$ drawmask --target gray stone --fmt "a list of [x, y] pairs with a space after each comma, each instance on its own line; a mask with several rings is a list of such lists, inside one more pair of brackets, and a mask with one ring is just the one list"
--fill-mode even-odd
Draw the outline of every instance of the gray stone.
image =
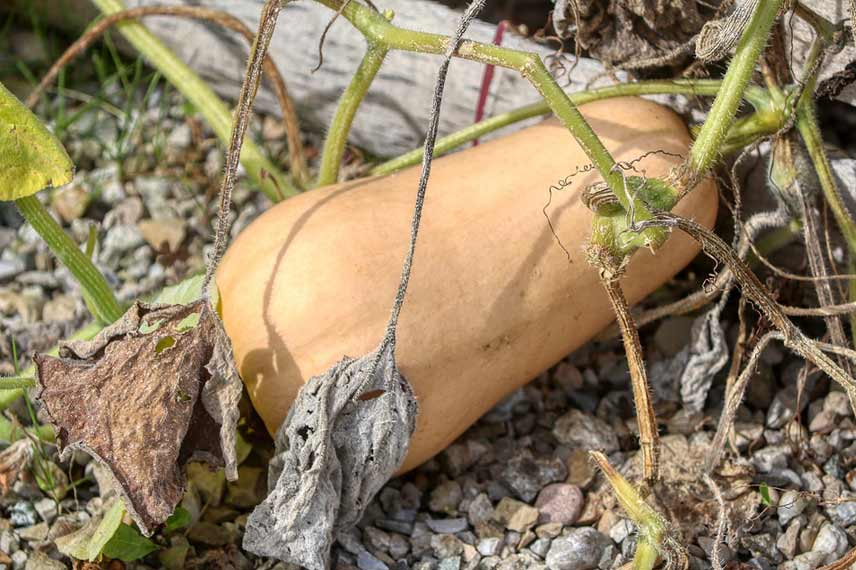
[[780, 498], [777, 509], [777, 513], [779, 521], [782, 526], [787, 526], [790, 521], [801, 514], [809, 504], [808, 499], [800, 492], [792, 490], [787, 490]]
[[463, 494], [461, 486], [457, 481], [447, 481], [435, 487], [431, 494], [429, 500], [429, 507], [432, 511], [450, 514], [455, 514], [463, 498]]
[[627, 519], [622, 518], [609, 528], [608, 536], [617, 544], [621, 544], [627, 537], [632, 535], [634, 531], [634, 525]]
[[466, 530], [468, 526], [467, 519], [463, 518], [452, 518], [450, 519], [429, 519], [425, 521], [429, 528], [436, 533], [447, 534], [454, 534]]
[[843, 527], [848, 527], [856, 524], [856, 501], [848, 501], [837, 505], [832, 511], [832, 516], [836, 523]]
[[401, 535], [393, 533], [390, 536], [388, 552], [393, 559], [398, 560], [404, 558], [410, 550], [410, 544], [408, 540]]
[[117, 225], [107, 231], [103, 244], [103, 256], [107, 256], [107, 252], [117, 253], [121, 253], [132, 250], [145, 243], [143, 235], [135, 225], [125, 224]]
[[495, 519], [503, 524], [508, 529], [517, 532], [524, 532], [532, 527], [536, 524], [539, 515], [538, 510], [525, 503], [506, 497], [501, 500], [495, 511]]
[[772, 562], [777, 564], [782, 561], [782, 557], [776, 546], [776, 542], [772, 535], [768, 533], [759, 533], [761, 534], [747, 535], [743, 536], [741, 540], [741, 545], [751, 553], [755, 557], [762, 558], [766, 558]]
[[785, 532], [777, 539], [777, 547], [782, 554], [789, 560], [793, 559], [796, 555], [799, 544], [799, 535], [806, 522], [805, 517], [802, 516], [792, 519]]
[[0, 551], [8, 555], [12, 554], [20, 549], [20, 541], [16, 533], [11, 530], [3, 530], [0, 534]]
[[19, 501], [14, 504], [10, 510], [9, 515], [9, 519], [13, 526], [18, 527], [25, 527], [35, 525], [38, 521], [38, 514], [32, 504], [27, 501]]
[[552, 540], [548, 538], [539, 538], [532, 543], [529, 547], [530, 552], [531, 551], [542, 559], [546, 557], [550, 547]]
[[30, 554], [25, 566], [25, 570], [67, 570], [66, 565], [59, 561], [50, 558], [44, 553], [39, 551], [35, 551]]
[[461, 555], [463, 551], [463, 544], [458, 538], [453, 535], [443, 534], [432, 536], [430, 541], [432, 550], [439, 559], [448, 558]]
[[494, 537], [481, 539], [478, 543], [477, 549], [480, 554], [484, 556], [495, 556], [500, 553], [503, 543], [501, 539]]
[[848, 538], [846, 533], [841, 529], [830, 523], [826, 523], [821, 528], [812, 546], [812, 552], [819, 552], [827, 555], [823, 562], [825, 564], [830, 564], [840, 558], [848, 549]]
[[40, 542], [46, 540], [50, 528], [46, 522], [42, 522], [35, 525], [19, 529], [18, 534], [20, 538], [29, 542]]
[[539, 519], [540, 523], [556, 522], [565, 525], [571, 525], [575, 523], [581, 514], [584, 503], [584, 497], [578, 486], [562, 483], [558, 483], [545, 486], [538, 495], [535, 505], [540, 514]]
[[494, 513], [494, 508], [492, 503], [485, 493], [480, 493], [469, 503], [467, 510], [467, 516], [470, 523], [475, 526], [492, 518]]
[[371, 526], [367, 526], [363, 531], [363, 538], [369, 548], [386, 552], [388, 551], [390, 544], [390, 534]]
[[11, 279], [23, 272], [26, 267], [23, 261], [17, 258], [7, 260], [5, 259], [0, 259], [0, 281], [3, 281]]
[[500, 474], [500, 480], [519, 498], [527, 502], [533, 501], [541, 489], [547, 484], [564, 480], [567, 476], [567, 468], [563, 462], [556, 458], [536, 457], [528, 450], [520, 450], [510, 459]]
[[592, 415], [584, 413], [578, 410], [571, 410], [556, 421], [553, 433], [560, 442], [571, 447], [589, 450], [599, 450], [608, 454], [619, 449], [618, 439], [614, 431], [607, 423]]
[[413, 531], [413, 524], [408, 522], [388, 519], [383, 519], [375, 521], [375, 526], [386, 531], [389, 531], [405, 535], [410, 535]]
[[461, 558], [456, 556], [457, 557], [452, 557], [441, 559], [438, 566], [438, 570], [460, 570], [461, 566]]
[[553, 540], [546, 558], [547, 567], [553, 570], [592, 570], [597, 567], [604, 550], [613, 543], [608, 537], [589, 527], [573, 529], [568, 535]]
[[20, 550], [11, 555], [12, 565], [12, 570], [24, 570], [27, 563], [28, 557], [28, 553], [22, 550]]
[[815, 570], [822, 565], [826, 555], [824, 553], [814, 552], [807, 552], [797, 556], [792, 560], [786, 562], [780, 565], [779, 570]]
[[357, 566], [362, 570], [388, 570], [389, 566], [371, 554], [367, 551], [363, 550], [357, 556]]
[[785, 446], [769, 446], [758, 450], [753, 453], [751, 459], [757, 470], [762, 473], [768, 473], [775, 468], [783, 469], [787, 467], [787, 459], [790, 454], [790, 449]]

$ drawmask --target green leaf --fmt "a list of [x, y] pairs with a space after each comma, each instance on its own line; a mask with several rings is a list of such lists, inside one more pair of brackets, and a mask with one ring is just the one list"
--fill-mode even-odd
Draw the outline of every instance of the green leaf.
[[768, 485], [764, 482], [762, 482], [759, 487], [759, 492], [761, 496], [763, 504], [766, 506], [772, 506], [772, 500], [770, 494]]
[[105, 546], [109, 542], [121, 525], [124, 514], [124, 506], [121, 500], [114, 500], [101, 517], [95, 517], [80, 529], [68, 535], [60, 537], [55, 540], [56, 545], [60, 552], [70, 557], [80, 560], [93, 561], [101, 554]]
[[204, 275], [200, 274], [195, 276], [187, 278], [177, 284], [165, 287], [148, 301], [152, 304], [188, 304], [200, 298], [202, 291], [202, 284], [204, 279]]
[[189, 526], [192, 521], [192, 515], [188, 510], [178, 505], [173, 513], [167, 520], [164, 527], [164, 534], [168, 534]]
[[125, 524], [121, 524], [112, 537], [103, 548], [102, 553], [106, 557], [120, 560], [124, 562], [131, 562], [142, 558], [158, 549], [159, 546], [141, 534], [135, 527]]
[[0, 201], [9, 201], [33, 195], [45, 188], [61, 186], [70, 182], [73, 176], [73, 164], [62, 145], [28, 108], [24, 106], [13, 94], [0, 83]]

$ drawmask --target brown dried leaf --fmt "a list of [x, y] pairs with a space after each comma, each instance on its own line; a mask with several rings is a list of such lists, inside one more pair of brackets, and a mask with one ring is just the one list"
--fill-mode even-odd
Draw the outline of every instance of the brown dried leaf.
[[227, 478], [236, 480], [235, 435], [242, 384], [236, 371], [229, 340], [207, 301], [201, 300], [185, 305], [158, 305], [134, 304], [119, 321], [104, 329], [94, 340], [62, 344], [59, 358], [36, 355], [38, 382], [37, 395], [49, 419], [57, 428], [62, 457], [67, 457], [73, 449], [83, 449], [109, 469], [124, 494], [127, 510], [146, 536], [169, 517], [182, 496], [185, 485], [184, 467], [190, 460], [202, 460], [225, 469]]
[[28, 468], [33, 456], [33, 446], [32, 441], [27, 438], [24, 438], [12, 443], [8, 448], [0, 452], [0, 496], [5, 496], [11, 489], [14, 484], [18, 479], [21, 473]]

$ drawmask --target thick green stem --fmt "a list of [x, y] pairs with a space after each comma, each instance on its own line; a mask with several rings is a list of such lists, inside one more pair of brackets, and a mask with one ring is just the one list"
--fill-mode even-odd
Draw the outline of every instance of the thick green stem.
[[94, 317], [104, 323], [111, 323], [121, 317], [123, 311], [104, 277], [77, 245], [50, 215], [35, 195], [16, 200], [17, 207], [26, 220], [47, 244], [52, 252], [70, 271], [80, 285], [90, 305]]
[[[651, 214], [643, 201], [633, 198], [626, 187], [624, 177], [611, 155], [566, 93], [561, 89], [537, 54], [471, 41], [463, 41], [455, 54], [463, 58], [516, 70], [537, 89], [558, 119], [567, 127], [618, 199], [625, 211], [634, 213], [634, 221], [650, 220]], [[381, 45], [385, 48], [424, 53], [440, 54], [445, 51], [449, 38], [442, 35], [402, 29], [393, 25], [380, 14], [357, 2], [347, 2], [343, 0], [315, 0], [320, 3], [342, 14], [356, 28], [361, 32], [370, 44]], [[663, 243], [667, 236], [666, 231], [648, 231], [655, 228], [650, 228], [632, 238], [633, 243], [624, 244], [629, 248], [645, 245], [655, 247]]]
[[727, 135], [760, 55], [766, 44], [772, 26], [775, 21], [783, 0], [762, 0], [758, 5], [738, 44], [735, 55], [730, 63], [719, 93], [691, 150], [689, 164], [692, 174], [690, 181], [705, 174], [719, 158], [721, 146]]
[[30, 376], [18, 376], [4, 377], [0, 376], [0, 390], [5, 391], [11, 390], [18, 391], [35, 386], [35, 379]]
[[[715, 96], [722, 82], [718, 80], [655, 80], [618, 84], [569, 94], [570, 100], [576, 105], [582, 105], [594, 101], [616, 97], [658, 94], [682, 94], [692, 96]], [[550, 113], [550, 108], [547, 102], [543, 100], [481, 121], [438, 140], [435, 147], [435, 157], [444, 154], [458, 147], [511, 124]], [[423, 151], [419, 148], [374, 167], [370, 172], [371, 175], [384, 175], [420, 163]], [[751, 93], [747, 90], [747, 100], [753, 97], [752, 102], [760, 104], [764, 101], [764, 92], [756, 88]]]
[[342, 159], [347, 140], [355, 115], [364, 97], [382, 64], [388, 51], [385, 47], [369, 43], [368, 50], [350, 83], [341, 97], [334, 117], [330, 125], [323, 149], [320, 170], [317, 182], [318, 186], [328, 185], [337, 182]]
[[[134, 22], [124, 22], [116, 25], [126, 39], [162, 73], [202, 114], [220, 140], [227, 144], [231, 135], [232, 114], [226, 105], [197, 74], [177, 58], [175, 54], [141, 24]], [[279, 168], [266, 158], [258, 146], [249, 140], [244, 143], [241, 155], [241, 162], [246, 169], [248, 176], [257, 184], [264, 193], [274, 201], [297, 194], [297, 190]], [[105, 14], [112, 14], [126, 9], [121, 0], [91, 0]]]
[[[851, 274], [856, 268], [856, 225], [840, 193], [828, 158], [824, 149], [822, 136], [816, 117], [814, 101], [811, 96], [802, 97], [798, 108], [796, 125], [811, 159], [826, 201], [829, 206], [847, 244], [849, 252], [849, 266]], [[851, 281], [848, 287], [848, 295], [851, 302], [856, 300], [856, 281]], [[856, 339], [856, 315], [850, 315], [850, 328]], [[812, 93], [814, 86], [814, 80], [804, 87], [808, 93]]]

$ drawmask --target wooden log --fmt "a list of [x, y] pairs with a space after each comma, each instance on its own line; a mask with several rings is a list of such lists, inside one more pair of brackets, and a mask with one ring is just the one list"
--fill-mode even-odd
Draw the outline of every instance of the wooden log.
[[[304, 125], [314, 131], [322, 131], [329, 123], [340, 95], [350, 80], [365, 51], [365, 39], [342, 17], [330, 28], [324, 47], [324, 64], [317, 72], [319, 38], [335, 12], [313, 2], [290, 2], [283, 11], [270, 47], [272, 57], [283, 74]], [[350, 142], [375, 154], [389, 157], [421, 146], [429, 116], [431, 95], [439, 61], [436, 56], [397, 51], [389, 54], [355, 119]], [[142, 22], [207, 81], [221, 95], [231, 100], [237, 96], [244, 71], [248, 48], [243, 39], [215, 25], [176, 17], [147, 17]], [[485, 65], [456, 59], [450, 67], [439, 133], [448, 134], [473, 123]], [[377, 0], [377, 6], [395, 11], [394, 24], [404, 27], [445, 34], [453, 33], [460, 13], [430, 0]], [[513, 71], [497, 68], [487, 98], [484, 117], [510, 110], [538, 100], [540, 96], [528, 82]], [[235, 15], [255, 31], [263, 0], [206, 0], [205, 7], [223, 10]], [[601, 64], [589, 59], [581, 59], [575, 68], [569, 90], [578, 90], [590, 84], [610, 83]], [[501, 44], [511, 48], [537, 52], [543, 57], [553, 54], [553, 49], [517, 35], [508, 29]], [[492, 43], [496, 29], [494, 24], [478, 21], [472, 24], [467, 34], [469, 39]], [[42, 11], [54, 20], [68, 11], [68, 3], [80, 0], [38, 0]], [[278, 106], [271, 90], [264, 86], [259, 92], [256, 109], [261, 112], [279, 115]], [[198, 4], [193, 0], [125, 0], [126, 6]], [[76, 14], [98, 15], [91, 7], [80, 6]]]

